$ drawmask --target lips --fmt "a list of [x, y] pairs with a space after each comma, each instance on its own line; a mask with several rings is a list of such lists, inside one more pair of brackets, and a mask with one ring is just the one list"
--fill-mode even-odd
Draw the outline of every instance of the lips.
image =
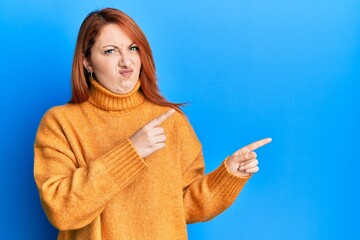
[[124, 70], [120, 70], [120, 75], [122, 75], [124, 77], [130, 77], [132, 75], [133, 71], [132, 69], [122, 69]]

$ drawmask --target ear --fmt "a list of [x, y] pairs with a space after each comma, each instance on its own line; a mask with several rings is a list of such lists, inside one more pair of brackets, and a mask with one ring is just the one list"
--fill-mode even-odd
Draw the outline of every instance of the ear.
[[84, 57], [83, 58], [83, 65], [87, 70], [89, 72], [93, 72], [93, 69], [92, 69], [90, 61]]

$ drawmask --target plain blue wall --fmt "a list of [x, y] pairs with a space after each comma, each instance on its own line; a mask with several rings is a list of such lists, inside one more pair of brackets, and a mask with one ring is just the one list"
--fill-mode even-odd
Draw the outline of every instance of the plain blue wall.
[[189, 102], [185, 110], [203, 144], [207, 171], [215, 169], [224, 158], [243, 145], [263, 137], [272, 137], [274, 143], [258, 151], [261, 171], [248, 183], [238, 199], [228, 210], [210, 222], [189, 225], [189, 239], [359, 239], [359, 170], [360, 100], [360, 1], [356, 0], [265, 0], [149, 1], [98, 1], [2, 0], [0, 4], [1, 88], [0, 100], [1, 106], [1, 239], [25, 239], [44, 240], [56, 238], [56, 231], [48, 222], [41, 208], [33, 178], [33, 142], [39, 121], [46, 110], [53, 106], [65, 103], [70, 98], [70, 74], [72, 57], [78, 29], [85, 16], [92, 10], [108, 6], [122, 9], [135, 19], [147, 35], [153, 50], [157, 66], [160, 87], [164, 95], [172, 101]]

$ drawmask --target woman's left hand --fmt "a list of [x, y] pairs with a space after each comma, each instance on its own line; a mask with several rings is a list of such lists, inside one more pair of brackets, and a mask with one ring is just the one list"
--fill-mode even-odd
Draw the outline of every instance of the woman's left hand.
[[263, 146], [271, 142], [273, 140], [270, 138], [266, 138], [252, 143], [238, 150], [227, 159], [225, 163], [228, 170], [233, 174], [237, 176], [244, 177], [248, 176], [259, 171], [258, 162], [257, 158], [256, 160], [257, 154], [253, 151], [258, 148]]

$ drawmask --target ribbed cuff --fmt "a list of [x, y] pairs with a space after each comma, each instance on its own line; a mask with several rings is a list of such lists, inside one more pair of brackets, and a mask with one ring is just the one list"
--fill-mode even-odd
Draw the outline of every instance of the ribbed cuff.
[[145, 162], [142, 157], [138, 154], [128, 139], [119, 146], [104, 157], [102, 161], [105, 167], [113, 177], [116, 182], [120, 188], [127, 186], [131, 182], [132, 182], [139, 172], [141, 172], [146, 166]]
[[214, 190], [215, 196], [219, 197], [224, 199], [235, 200], [239, 193], [242, 189], [247, 181], [251, 178], [251, 176], [245, 177], [239, 177], [232, 174], [228, 171], [225, 165], [225, 160], [216, 170], [209, 174], [209, 187]]

